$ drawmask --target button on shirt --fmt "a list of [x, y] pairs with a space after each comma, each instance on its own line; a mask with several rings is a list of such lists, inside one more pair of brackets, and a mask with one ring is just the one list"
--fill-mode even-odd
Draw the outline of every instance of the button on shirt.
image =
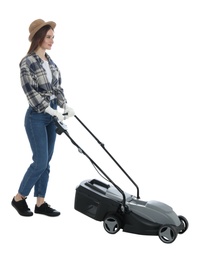
[[67, 101], [64, 95], [63, 87], [62, 89], [61, 84], [61, 75], [59, 70], [56, 64], [52, 60], [46, 52], [46, 56], [51, 73], [51, 78], [47, 76], [47, 73], [43, 65], [43, 61], [36, 53], [32, 53], [25, 56], [20, 63], [20, 74], [21, 84], [30, 106], [39, 113], [43, 112], [47, 108], [50, 103], [50, 97], [54, 95], [57, 99], [57, 104], [62, 108]]

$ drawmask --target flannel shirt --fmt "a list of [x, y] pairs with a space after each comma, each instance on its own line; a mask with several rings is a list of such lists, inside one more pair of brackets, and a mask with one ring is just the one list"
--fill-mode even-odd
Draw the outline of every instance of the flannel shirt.
[[46, 72], [42, 65], [43, 63], [42, 59], [35, 53], [33, 53], [25, 56], [21, 61], [19, 65], [20, 67], [20, 74], [21, 84], [30, 106], [38, 113], [44, 112], [46, 108], [50, 105], [50, 96], [55, 95], [57, 99], [57, 104], [62, 108], [67, 101], [64, 95], [63, 87], [62, 89], [61, 84], [61, 74], [56, 64], [52, 60], [46, 52], [46, 57], [48, 61], [52, 74], [52, 80], [51, 84], [48, 80]]

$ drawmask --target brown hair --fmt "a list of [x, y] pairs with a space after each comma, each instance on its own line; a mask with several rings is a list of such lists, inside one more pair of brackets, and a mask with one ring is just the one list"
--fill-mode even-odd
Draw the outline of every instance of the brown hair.
[[46, 35], [49, 30], [52, 29], [53, 31], [53, 29], [50, 25], [46, 25], [44, 26], [36, 32], [33, 38], [32, 39], [30, 47], [27, 53], [28, 54], [30, 54], [36, 50], [42, 43], [43, 42]]

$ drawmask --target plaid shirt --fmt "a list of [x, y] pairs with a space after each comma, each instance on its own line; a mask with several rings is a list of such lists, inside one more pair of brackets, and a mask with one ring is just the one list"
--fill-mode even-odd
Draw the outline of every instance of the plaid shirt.
[[57, 99], [57, 104], [62, 108], [67, 101], [64, 95], [63, 89], [61, 87], [61, 76], [60, 72], [58, 68], [46, 52], [46, 57], [48, 61], [52, 74], [52, 83], [49, 82], [47, 76], [46, 72], [42, 66], [43, 62], [37, 54], [33, 53], [25, 56], [20, 63], [20, 74], [21, 84], [30, 106], [39, 113], [43, 112], [47, 108], [50, 103], [50, 96], [55, 95]]

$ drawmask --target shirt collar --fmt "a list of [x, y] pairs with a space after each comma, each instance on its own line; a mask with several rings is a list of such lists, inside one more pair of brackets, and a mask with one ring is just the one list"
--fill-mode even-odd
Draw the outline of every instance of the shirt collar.
[[[34, 51], [31, 55], [39, 62], [40, 62], [42, 65], [43, 61]], [[49, 63], [50, 63], [51, 59], [49, 55], [46, 53], [45, 54], [45, 55]]]

